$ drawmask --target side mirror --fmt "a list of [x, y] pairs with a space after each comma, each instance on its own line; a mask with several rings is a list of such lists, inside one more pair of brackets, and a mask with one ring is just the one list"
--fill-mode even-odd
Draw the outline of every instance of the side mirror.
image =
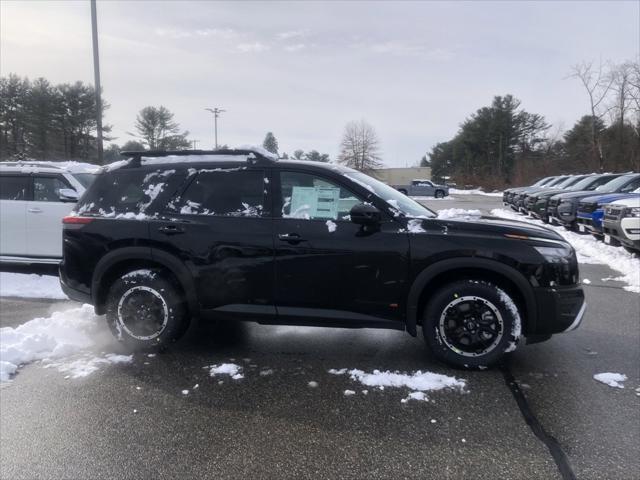
[[74, 190], [70, 188], [63, 188], [58, 191], [58, 195], [59, 199], [63, 202], [77, 202], [79, 198], [79, 197], [78, 193]]
[[350, 211], [350, 218], [353, 223], [360, 225], [375, 225], [381, 222], [381, 213], [375, 206], [368, 204], [357, 204], [352, 207]]

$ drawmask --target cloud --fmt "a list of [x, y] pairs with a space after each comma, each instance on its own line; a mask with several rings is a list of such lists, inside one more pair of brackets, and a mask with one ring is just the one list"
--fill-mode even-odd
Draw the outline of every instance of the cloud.
[[276, 35], [278, 39], [285, 40], [287, 40], [301, 37], [305, 35], [305, 32], [301, 30], [296, 30], [294, 31], [289, 31], [281, 32]]
[[299, 44], [295, 44], [284, 46], [284, 50], [288, 52], [296, 52], [302, 50], [306, 48], [306, 45], [302, 43], [297, 43]]
[[270, 46], [260, 42], [256, 42], [250, 43], [241, 43], [236, 46], [237, 50], [244, 53], [260, 53], [269, 50]]

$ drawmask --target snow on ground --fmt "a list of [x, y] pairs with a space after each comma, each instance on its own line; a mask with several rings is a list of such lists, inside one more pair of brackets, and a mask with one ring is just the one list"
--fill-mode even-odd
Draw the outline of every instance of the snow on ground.
[[236, 380], [244, 378], [244, 374], [242, 373], [243, 367], [234, 363], [225, 363], [217, 365], [212, 365], [208, 367], [209, 369], [210, 376], [214, 377], [218, 375], [227, 375]]
[[62, 292], [58, 277], [46, 275], [29, 274], [6, 272], [0, 272], [0, 297], [46, 298], [51, 299], [67, 299], [67, 296]]
[[460, 220], [468, 219], [474, 217], [478, 217], [482, 216], [482, 212], [480, 210], [474, 209], [469, 210], [465, 209], [453, 208], [448, 209], [444, 209], [437, 212], [439, 219], [462, 219]]
[[624, 386], [621, 382], [627, 381], [627, 376], [619, 373], [606, 372], [604, 373], [595, 374], [593, 378], [598, 381], [607, 385], [611, 387], [624, 389]]
[[575, 248], [580, 263], [599, 264], [605, 265], [622, 274], [620, 277], [613, 279], [628, 284], [623, 289], [633, 292], [640, 293], [640, 259], [622, 248], [607, 245], [597, 240], [591, 235], [583, 235], [567, 230], [563, 227], [546, 225], [540, 221], [522, 216], [505, 209], [495, 209], [491, 211], [491, 215], [498, 217], [534, 223], [554, 230]]
[[437, 198], [433, 196], [411, 196], [410, 198], [414, 200], [421, 201], [434, 201], [453, 200], [457, 200], [456, 198], [452, 196], [448, 196], [440, 198]]
[[133, 355], [120, 355], [111, 353], [100, 356], [95, 356], [91, 354], [82, 354], [78, 358], [66, 360], [58, 362], [50, 362], [50, 360], [45, 360], [44, 368], [55, 368], [60, 372], [66, 374], [64, 378], [71, 378], [73, 379], [85, 377], [100, 369], [100, 366], [107, 365], [131, 363], [133, 360]]
[[397, 372], [374, 370], [371, 374], [358, 369], [344, 369], [330, 369], [329, 373], [335, 375], [341, 375], [348, 374], [352, 380], [357, 381], [366, 386], [371, 387], [378, 387], [381, 391], [386, 387], [402, 388], [403, 387], [408, 388], [412, 391], [407, 398], [403, 399], [401, 403], [406, 403], [409, 399], [427, 401], [425, 391], [435, 391], [446, 389], [457, 390], [461, 392], [465, 392], [466, 381], [458, 378], [431, 372], [426, 372], [418, 371], [408, 374]]
[[450, 194], [461, 195], [480, 195], [496, 197], [502, 197], [504, 192], [485, 192], [480, 189], [473, 189], [465, 190], [452, 188], [449, 190]]
[[[67, 359], [79, 354], [88, 354], [87, 350], [100, 344], [108, 344], [113, 341], [103, 319], [95, 315], [92, 306], [86, 304], [79, 307], [53, 313], [50, 317], [36, 318], [14, 328], [10, 327], [0, 328], [0, 381], [8, 381], [21, 365], [36, 361], [43, 360], [51, 364], [56, 360]], [[126, 360], [121, 356], [107, 355], [100, 357], [87, 355], [67, 362], [57, 363], [53, 366], [75, 378], [88, 375], [97, 369], [99, 365], [109, 363], [120, 363]]]

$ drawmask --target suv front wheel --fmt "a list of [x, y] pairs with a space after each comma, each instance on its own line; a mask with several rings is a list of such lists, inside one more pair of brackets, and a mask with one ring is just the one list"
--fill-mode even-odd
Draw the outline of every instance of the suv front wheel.
[[488, 367], [499, 361], [504, 354], [515, 349], [521, 333], [521, 321], [517, 306], [507, 293], [492, 283], [475, 280], [461, 280], [446, 285], [434, 294], [426, 307], [423, 322], [423, 334], [428, 345], [438, 359], [455, 367], [473, 369]]
[[188, 323], [187, 313], [184, 302], [178, 290], [170, 280], [161, 270], [151, 269], [139, 269], [128, 273], [117, 279], [110, 288], [107, 299], [106, 312], [107, 322], [114, 336], [132, 350], [139, 350], [162, 347], [179, 339], [186, 330]]

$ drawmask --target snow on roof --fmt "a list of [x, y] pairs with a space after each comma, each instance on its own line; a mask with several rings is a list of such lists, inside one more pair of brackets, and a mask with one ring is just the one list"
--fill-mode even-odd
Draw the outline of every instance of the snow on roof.
[[72, 161], [47, 161], [24, 160], [18, 161], [0, 162], [0, 168], [19, 168], [23, 172], [35, 172], [50, 169], [48, 170], [61, 171], [71, 173], [97, 173], [100, 169], [100, 167], [96, 165], [84, 162]]

